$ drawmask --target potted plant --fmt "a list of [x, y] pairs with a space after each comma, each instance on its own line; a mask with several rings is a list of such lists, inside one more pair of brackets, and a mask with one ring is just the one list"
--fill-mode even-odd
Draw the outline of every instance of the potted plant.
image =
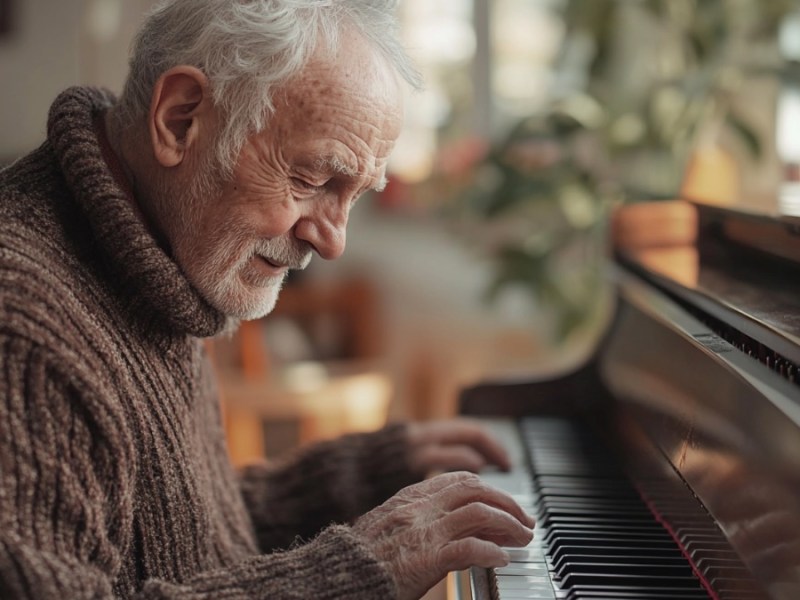
[[777, 47], [777, 31], [784, 17], [795, 8], [792, 0], [749, 0], [706, 2], [691, 0], [568, 0], [563, 6], [565, 41], [557, 70], [563, 82], [546, 111], [523, 119], [489, 152], [463, 187], [457, 205], [458, 225], [474, 239], [479, 235], [496, 265], [496, 278], [489, 295], [495, 297], [510, 286], [524, 287], [552, 312], [555, 340], [563, 341], [593, 318], [601, 288], [609, 219], [612, 208], [637, 202], [670, 200], [681, 197], [688, 163], [714, 159], [715, 172], [724, 167], [734, 174], [737, 168], [716, 144], [723, 134], [751, 157], [758, 157], [768, 142], [736, 104], [741, 91], [757, 77], [777, 77], [783, 65]]

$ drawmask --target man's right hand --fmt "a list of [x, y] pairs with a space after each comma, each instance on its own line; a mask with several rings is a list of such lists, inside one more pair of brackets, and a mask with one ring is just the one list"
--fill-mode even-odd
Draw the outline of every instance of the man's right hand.
[[534, 519], [525, 513], [509, 495], [488, 485], [472, 473], [456, 472], [443, 474], [403, 489], [383, 504], [359, 518], [353, 526], [353, 530], [373, 552], [390, 573], [396, 586], [399, 600], [416, 600], [449, 572], [475, 566], [490, 568], [507, 565], [509, 556], [500, 546], [526, 546], [533, 537]]

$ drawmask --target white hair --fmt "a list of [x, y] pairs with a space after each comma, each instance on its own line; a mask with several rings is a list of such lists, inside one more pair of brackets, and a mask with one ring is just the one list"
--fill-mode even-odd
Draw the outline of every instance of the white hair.
[[126, 129], [143, 122], [147, 115], [154, 86], [160, 76], [175, 65], [190, 65], [201, 69], [208, 78], [214, 104], [221, 110], [224, 124], [217, 141], [217, 158], [224, 171], [231, 172], [240, 151], [248, 137], [263, 130], [274, 109], [273, 91], [306, 66], [318, 44], [324, 44], [332, 52], [337, 49], [339, 37], [345, 29], [353, 27], [380, 52], [401, 77], [418, 90], [421, 78], [400, 43], [395, 12], [399, 0], [165, 0], [156, 6], [146, 19], [133, 44], [130, 60], [130, 69], [115, 116], [120, 127]]

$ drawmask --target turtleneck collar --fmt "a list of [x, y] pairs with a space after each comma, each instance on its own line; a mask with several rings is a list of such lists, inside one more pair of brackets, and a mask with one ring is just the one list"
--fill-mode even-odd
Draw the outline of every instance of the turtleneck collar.
[[48, 140], [56, 153], [66, 180], [78, 204], [90, 222], [97, 247], [114, 280], [111, 284], [119, 287], [124, 299], [142, 319], [155, 321], [179, 334], [207, 337], [217, 334], [226, 326], [226, 317], [208, 304], [190, 283], [177, 264], [158, 244], [138, 209], [119, 163], [113, 153], [106, 160], [95, 124], [97, 117], [116, 101], [108, 91], [91, 88], [71, 88], [60, 94], [51, 107], [48, 122]]

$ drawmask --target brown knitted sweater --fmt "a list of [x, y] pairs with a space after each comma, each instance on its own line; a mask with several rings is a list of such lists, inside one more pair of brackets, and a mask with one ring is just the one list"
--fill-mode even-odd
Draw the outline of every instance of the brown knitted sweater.
[[401, 425], [315, 447], [279, 466], [251, 468], [237, 476], [227, 461], [218, 406], [200, 338], [219, 333], [225, 318], [205, 303], [150, 234], [102, 158], [92, 120], [114, 101], [108, 93], [76, 87], [60, 95], [50, 111], [47, 142], [0, 174], [0, 598], [58, 599], [109, 598], [391, 598], [396, 594], [388, 574], [345, 524], [413, 480], [405, 461], [405, 430]]

